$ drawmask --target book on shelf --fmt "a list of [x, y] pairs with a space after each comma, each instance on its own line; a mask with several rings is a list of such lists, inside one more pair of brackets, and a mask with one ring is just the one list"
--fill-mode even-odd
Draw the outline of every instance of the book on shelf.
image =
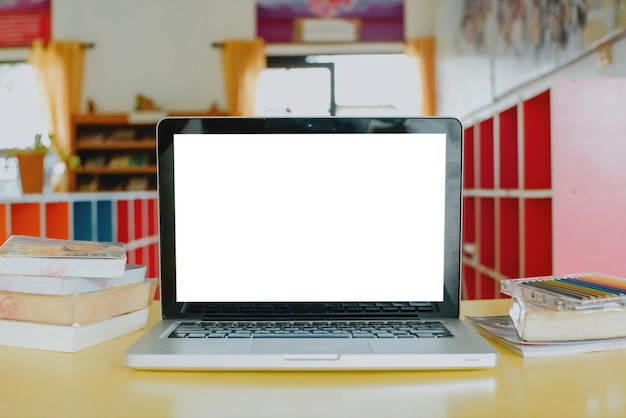
[[49, 276], [11, 275], [0, 274], [0, 291], [8, 291], [12, 292], [57, 295], [64, 295], [93, 292], [110, 288], [139, 282], [144, 280], [146, 275], [147, 265], [126, 264], [123, 276], [116, 278], [96, 278]]
[[124, 273], [126, 261], [126, 253], [124, 244], [120, 242], [113, 243], [75, 240], [66, 240], [19, 235], [13, 235], [7, 239], [0, 249], [0, 274], [17, 275], [92, 277], [98, 278], [107, 277], [121, 277]]
[[113, 131], [108, 135], [107, 139], [110, 140], [131, 140], [135, 139], [135, 130], [131, 128], [126, 129], [124, 128], [120, 128]]
[[626, 349], [626, 337], [605, 339], [599, 339], [572, 341], [551, 341], [533, 342], [522, 340], [518, 334], [511, 317], [506, 315], [504, 316], [470, 317], [464, 318], [467, 322], [476, 328], [478, 332], [486, 338], [496, 342], [525, 358], [559, 356], [622, 349]]
[[116, 338], [146, 327], [149, 311], [148, 306], [144, 308], [87, 325], [66, 326], [7, 320], [0, 320], [0, 345], [15, 347], [64, 352], [73, 353]]
[[82, 163], [83, 168], [98, 168], [105, 167], [107, 162], [105, 156], [101, 154], [99, 155], [92, 155], [88, 156], [83, 159], [83, 165]]
[[150, 187], [150, 179], [147, 177], [139, 177], [135, 176], [130, 178], [129, 178], [127, 183], [125, 189], [131, 191], [135, 191], [148, 190]]
[[148, 165], [149, 163], [149, 154], [147, 153], [140, 152], [138, 153], [131, 153], [129, 158], [128, 165], [130, 167], [144, 167]]
[[0, 291], [0, 319], [69, 326], [77, 324], [84, 325], [90, 324], [140, 309], [149, 306], [154, 297], [156, 286], [156, 279], [147, 279], [140, 282], [106, 289], [94, 292], [65, 295], [47, 295], [4, 291]]
[[105, 135], [101, 132], [95, 132], [91, 133], [82, 133], [79, 138], [78, 140], [78, 144], [81, 145], [85, 145], [85, 144], [101, 142], [105, 140]]
[[111, 168], [117, 168], [117, 169], [130, 167], [130, 161], [131, 157], [130, 154], [123, 154], [119, 155], [116, 155], [111, 157], [108, 163], [108, 167]]

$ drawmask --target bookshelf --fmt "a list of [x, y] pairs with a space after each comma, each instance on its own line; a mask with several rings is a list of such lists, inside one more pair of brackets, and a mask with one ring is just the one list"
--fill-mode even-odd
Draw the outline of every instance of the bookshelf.
[[72, 153], [80, 158], [81, 166], [72, 170], [70, 178], [70, 189], [74, 191], [91, 191], [156, 190], [156, 148], [155, 131], [156, 121], [132, 122], [127, 114], [94, 114], [92, 115], [77, 115], [72, 118], [73, 135], [72, 144]]
[[547, 90], [535, 96], [498, 111], [465, 128], [463, 218], [463, 256], [462, 263], [463, 285], [462, 291], [464, 299], [483, 299], [500, 297], [500, 279], [550, 274], [552, 270], [552, 214], [550, 101], [552, 92]]
[[156, 163], [156, 124], [163, 116], [229, 116], [214, 104], [210, 109], [203, 111], [178, 112], [170, 113], [146, 111], [134, 113], [111, 113], [74, 115], [71, 119], [72, 126], [71, 153], [80, 157], [81, 165], [71, 170], [69, 178], [69, 190], [88, 192], [111, 191], [156, 191], [157, 168]]

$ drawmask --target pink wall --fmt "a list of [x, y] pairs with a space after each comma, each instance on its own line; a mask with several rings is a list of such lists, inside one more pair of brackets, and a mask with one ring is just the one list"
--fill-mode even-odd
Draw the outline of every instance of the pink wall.
[[553, 219], [554, 273], [559, 274], [593, 271], [626, 277], [626, 78], [603, 78], [599, 79], [564, 79], [555, 81], [552, 90]]

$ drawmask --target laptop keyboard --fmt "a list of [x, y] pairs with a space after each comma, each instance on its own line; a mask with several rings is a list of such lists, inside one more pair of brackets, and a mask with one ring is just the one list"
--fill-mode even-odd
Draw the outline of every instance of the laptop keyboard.
[[187, 313], [200, 316], [210, 316], [214, 318], [223, 315], [227, 316], [240, 315], [289, 315], [293, 314], [318, 316], [324, 314], [330, 314], [336, 316], [349, 316], [357, 314], [372, 315], [410, 315], [434, 312], [433, 304], [426, 302], [355, 302], [351, 303], [343, 302], [333, 303], [227, 303], [193, 304]]
[[418, 322], [412, 321], [376, 321], [314, 322], [304, 321], [286, 322], [282, 321], [270, 322], [245, 322], [241, 321], [227, 322], [219, 322], [204, 321], [200, 322], [181, 322], [168, 338], [193, 338], [198, 339], [211, 338], [445, 338], [453, 336], [450, 332], [441, 322], [433, 321]]

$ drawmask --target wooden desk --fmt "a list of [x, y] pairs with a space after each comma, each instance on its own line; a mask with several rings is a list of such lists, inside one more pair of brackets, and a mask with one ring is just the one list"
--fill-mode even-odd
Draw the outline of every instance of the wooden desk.
[[[464, 417], [626, 417], [626, 350], [586, 354], [555, 358], [524, 359], [502, 348], [498, 367], [489, 370], [422, 372], [154, 372], [130, 370], [123, 365], [122, 352], [140, 335], [140, 331], [75, 354], [69, 354], [5, 347], [0, 347], [0, 417], [11, 417], [298, 417]], [[465, 301], [462, 309], [466, 315], [502, 314], [507, 312], [509, 300]], [[152, 305], [151, 323], [159, 318], [158, 302]]]

